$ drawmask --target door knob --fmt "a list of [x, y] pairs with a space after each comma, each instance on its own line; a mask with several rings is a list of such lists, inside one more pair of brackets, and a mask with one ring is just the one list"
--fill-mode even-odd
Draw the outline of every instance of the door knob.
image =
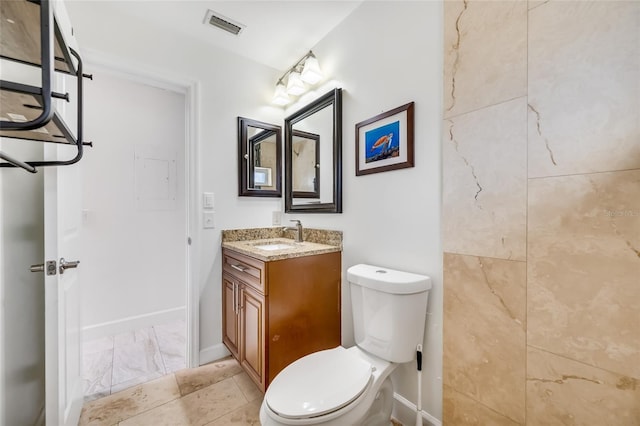
[[81, 261], [67, 261], [66, 262], [64, 258], [61, 258], [59, 262], [59, 270], [60, 274], [64, 274], [64, 270], [72, 268], [77, 268], [80, 262]]

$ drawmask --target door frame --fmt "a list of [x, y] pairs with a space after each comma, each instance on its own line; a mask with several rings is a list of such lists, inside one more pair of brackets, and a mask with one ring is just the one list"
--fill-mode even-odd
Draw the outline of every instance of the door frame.
[[[5, 300], [4, 289], [5, 283], [4, 274], [0, 273], [0, 321], [3, 321], [0, 325], [0, 347], [5, 348], [5, 337], [4, 328], [5, 330], [4, 311]], [[4, 357], [4, 350], [0, 350], [0, 395], [6, 395], [5, 382], [6, 369]], [[0, 209], [0, 271], [4, 271], [4, 255], [3, 214], [4, 209]], [[0, 424], [4, 424], [5, 420], [5, 398], [0, 396]], [[0, 172], [0, 202], [2, 202], [3, 192], [3, 176]], [[2, 141], [0, 137], [0, 150], [2, 147]]]
[[186, 366], [190, 368], [199, 366], [200, 359], [199, 336], [199, 289], [197, 275], [199, 270], [201, 236], [198, 212], [200, 208], [198, 195], [201, 187], [199, 153], [199, 136], [200, 82], [179, 75], [159, 73], [147, 65], [136, 63], [130, 60], [106, 54], [90, 49], [81, 49], [86, 68], [90, 73], [92, 69], [98, 69], [131, 81], [162, 89], [184, 94], [185, 98], [185, 198], [186, 217], [185, 242], [190, 238], [191, 244], [186, 244], [186, 321], [187, 325], [186, 346]]

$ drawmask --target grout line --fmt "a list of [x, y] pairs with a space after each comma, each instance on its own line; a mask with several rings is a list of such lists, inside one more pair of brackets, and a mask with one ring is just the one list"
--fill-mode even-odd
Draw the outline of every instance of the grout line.
[[152, 326], [151, 328], [153, 335], [154, 340], [155, 338], [156, 345], [162, 364], [163, 370], [163, 374], [165, 375], [169, 374], [166, 361], [162, 350], [160, 346], [156, 331], [155, 326]]
[[[523, 410], [525, 425], [528, 417], [527, 408], [528, 394], [527, 389], [528, 355], [527, 349], [529, 332], [528, 309], [529, 279], [529, 255], [528, 251], [529, 245], [528, 237], [529, 223], [529, 151], [529, 112], [527, 107], [525, 114], [526, 139], [525, 154], [526, 161], [525, 166], [526, 173], [525, 192], [525, 270], [524, 319], [525, 323], [524, 344], [524, 367], [523, 371], [524, 375], [523, 380], [524, 405]], [[529, 54], [530, 50], [529, 45], [530, 39], [529, 8], [526, 13], [526, 43], [525, 47], [526, 51], [526, 82], [527, 86], [526, 101], [527, 105], [530, 106], [529, 91]]]
[[[118, 423], [118, 425], [122, 422], [132, 419], [153, 410], [178, 400], [182, 398], [182, 396], [179, 391], [179, 386], [178, 388], [178, 395], [173, 399], [166, 401], [161, 404], [151, 407], [134, 415], [121, 420]], [[147, 383], [142, 383], [134, 386], [142, 386], [150, 382], [145, 382]], [[177, 384], [177, 379], [175, 378], [175, 374], [173, 374], [174, 378], [176, 381], [176, 386]], [[121, 391], [125, 391], [128, 389], [124, 389]]]
[[452, 391], [469, 399], [491, 411], [503, 417], [512, 421], [517, 424], [521, 424], [509, 416], [501, 412], [496, 409], [491, 407], [485, 403], [477, 399], [476, 397], [461, 391], [449, 385], [446, 386]]
[[564, 174], [559, 175], [541, 176], [528, 177], [529, 180], [533, 180], [548, 179], [564, 177], [580, 176], [584, 176], [598, 174], [614, 173], [636, 171], [640, 171], [640, 168], [631, 168], [627, 169], [611, 170], [604, 171], [600, 171], [580, 172]]
[[115, 351], [115, 336], [111, 336], [113, 340], [112, 353], [110, 365], [110, 374], [109, 395], [113, 394], [114, 371]]
[[480, 107], [454, 115], [443, 117], [444, 120], [448, 120], [459, 117], [476, 112], [492, 107], [507, 103], [515, 100], [528, 97], [527, 92], [523, 95], [515, 96], [515, 97], [494, 103], [492, 104], [484, 105]]
[[492, 256], [481, 255], [475, 254], [457, 252], [447, 251], [443, 251], [443, 255], [446, 254], [464, 256], [483, 258], [497, 260], [512, 262], [515, 262], [526, 263], [526, 259], [522, 260], [518, 259], [511, 259]]
[[533, 344], [527, 344], [527, 347], [533, 348], [542, 352], [556, 356], [564, 359], [570, 361], [592, 368], [603, 371], [616, 376], [623, 377], [629, 377], [634, 378], [634, 377], [625, 373], [618, 372], [605, 368], [598, 366], [579, 360], [570, 357], [566, 355], [560, 354]]

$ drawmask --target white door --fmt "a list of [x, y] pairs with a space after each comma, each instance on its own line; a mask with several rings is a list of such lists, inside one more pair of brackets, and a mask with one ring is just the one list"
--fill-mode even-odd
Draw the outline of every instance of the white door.
[[[81, 260], [80, 234], [82, 227], [82, 160], [74, 165], [47, 167], [40, 168], [40, 172], [44, 173], [44, 244], [45, 261], [56, 261], [56, 273], [52, 275], [45, 274], [45, 414], [47, 426], [77, 426], [83, 401], [81, 326], [81, 284], [80, 279], [82, 268]], [[77, 127], [77, 91], [77, 78], [57, 73], [55, 77], [57, 91], [70, 93], [72, 102], [54, 100], [57, 110], [74, 134]], [[44, 159], [52, 161], [73, 159], [78, 149], [73, 146], [47, 143], [44, 147]], [[69, 267], [62, 266], [66, 262]]]
[[[45, 246], [45, 260], [56, 260], [56, 275], [49, 275], [45, 271], [45, 338], [46, 424], [53, 426], [77, 425], [81, 411], [83, 394], [81, 368], [80, 282], [81, 262], [77, 267], [61, 268], [63, 262], [74, 262], [81, 261], [81, 251], [79, 245], [79, 236], [81, 228], [81, 164], [77, 165], [40, 168], [44, 172]], [[67, 159], [73, 157], [73, 151], [70, 147], [54, 144], [45, 144], [45, 158], [51, 159], [56, 158]]]

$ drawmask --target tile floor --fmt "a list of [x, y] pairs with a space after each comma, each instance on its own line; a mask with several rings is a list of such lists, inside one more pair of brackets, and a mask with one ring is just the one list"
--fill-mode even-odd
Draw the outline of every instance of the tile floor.
[[[185, 369], [185, 322], [177, 322], [152, 327], [84, 343], [85, 401], [78, 426], [186, 426], [259, 425], [259, 411], [264, 395], [242, 369], [235, 359], [229, 357], [197, 368]], [[403, 426], [399, 422], [391, 420], [393, 426]]]
[[259, 425], [259, 410], [263, 395], [235, 360], [230, 357], [197, 368], [180, 370], [150, 382], [138, 385], [84, 404], [79, 425], [106, 426], [184, 426]]
[[186, 328], [185, 322], [182, 320], [107, 337], [84, 342], [83, 347], [84, 391], [85, 401], [89, 401], [109, 395], [139, 384], [153, 380], [182, 369], [186, 367], [185, 354], [186, 342], [185, 338]]

